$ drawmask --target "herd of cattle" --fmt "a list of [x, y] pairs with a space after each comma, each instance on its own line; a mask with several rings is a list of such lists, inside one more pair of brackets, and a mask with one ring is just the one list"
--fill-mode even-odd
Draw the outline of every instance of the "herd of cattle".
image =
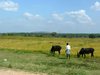
[[[95, 56], [94, 55], [94, 48], [81, 48], [79, 52], [77, 52], [77, 57], [80, 57], [80, 55], [85, 58], [86, 56], [86, 54], [91, 54], [91, 57]], [[55, 45], [51, 47], [51, 50], [50, 50], [52, 54], [55, 54], [55, 51], [58, 51], [59, 55], [60, 55], [60, 54], [62, 47], [58, 45]]]

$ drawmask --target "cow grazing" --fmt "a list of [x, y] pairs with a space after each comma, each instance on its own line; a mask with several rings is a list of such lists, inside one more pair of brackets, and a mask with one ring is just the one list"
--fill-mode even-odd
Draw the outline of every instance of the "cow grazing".
[[85, 59], [86, 55], [84, 54], [91, 54], [91, 58], [92, 57], [94, 56], [93, 52], [94, 54], [94, 48], [81, 48], [81, 50], [77, 53], [77, 57], [80, 57], [81, 54], [83, 58], [84, 57]]
[[59, 56], [60, 54], [61, 46], [57, 45], [56, 45], [52, 46], [52, 47], [50, 51], [54, 56], [56, 50], [57, 52], [58, 50]]

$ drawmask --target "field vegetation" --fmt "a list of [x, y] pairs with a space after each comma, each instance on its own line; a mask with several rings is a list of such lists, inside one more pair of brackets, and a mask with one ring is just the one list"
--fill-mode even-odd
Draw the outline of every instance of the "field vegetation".
[[[100, 75], [100, 42], [100, 38], [92, 38], [94, 39], [88, 38], [65, 38], [47, 37], [32, 37], [14, 36], [1, 36], [0, 39], [0, 65], [1, 69], [3, 68], [18, 69], [26, 71], [42, 73], [45, 73], [49, 75]], [[82, 58], [77, 58], [76, 55], [77, 51], [78, 51], [83, 47], [93, 47], [95, 50], [94, 54], [94, 58], [91, 58], [88, 54], [86, 59]], [[52, 56], [50, 53], [50, 49], [52, 45], [61, 45], [62, 47], [61, 55], [59, 56], [57, 52], [55, 56]], [[66, 59], [65, 54], [65, 50], [66, 42], [69, 42], [72, 48], [71, 51], [71, 59]]]
[[100, 56], [100, 49], [99, 51], [100, 47], [100, 38], [96, 38], [92, 39], [88, 38], [54, 38], [50, 37], [52, 38], [46, 37], [30, 37], [16, 36], [4, 36], [0, 37], [0, 48], [3, 49], [13, 49], [22, 50], [35, 51], [39, 51], [47, 53], [49, 52], [52, 45], [61, 45], [62, 47], [62, 52], [60, 53], [65, 54], [65, 50], [66, 42], [69, 42], [72, 48], [72, 52], [71, 50], [72, 55], [76, 55], [77, 51], [81, 50], [80, 49], [80, 48], [85, 47], [91, 47], [95, 49], [95, 56]]

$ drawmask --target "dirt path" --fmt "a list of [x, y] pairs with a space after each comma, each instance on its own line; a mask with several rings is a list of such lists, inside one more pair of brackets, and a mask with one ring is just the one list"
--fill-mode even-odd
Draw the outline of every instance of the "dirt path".
[[46, 74], [34, 73], [35, 74], [31, 73], [20, 71], [8, 70], [0, 70], [0, 75], [46, 75]]

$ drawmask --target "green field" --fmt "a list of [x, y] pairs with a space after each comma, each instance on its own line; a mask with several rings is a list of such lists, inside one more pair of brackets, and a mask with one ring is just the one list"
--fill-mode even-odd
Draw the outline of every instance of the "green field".
[[[18, 69], [26, 71], [42, 73], [45, 73], [49, 75], [100, 75], [100, 49], [100, 39], [94, 38], [95, 39], [83, 38], [56, 38], [38, 37], [31, 37], [13, 36], [4, 36], [0, 37], [0, 65], [1, 69], [3, 68]], [[89, 56], [88, 54], [86, 59], [82, 58], [76, 58], [76, 53], [83, 47], [93, 47], [95, 50], [94, 54], [94, 58], [91, 58], [90, 55]], [[61, 55], [59, 56], [57, 52], [55, 56], [51, 56], [50, 53], [50, 49], [52, 45], [61, 45], [62, 47]], [[72, 48], [71, 51], [71, 59], [69, 60], [65, 58], [65, 50], [66, 42], [69, 42]], [[4, 59], [7, 59], [7, 61], [4, 61]]]

